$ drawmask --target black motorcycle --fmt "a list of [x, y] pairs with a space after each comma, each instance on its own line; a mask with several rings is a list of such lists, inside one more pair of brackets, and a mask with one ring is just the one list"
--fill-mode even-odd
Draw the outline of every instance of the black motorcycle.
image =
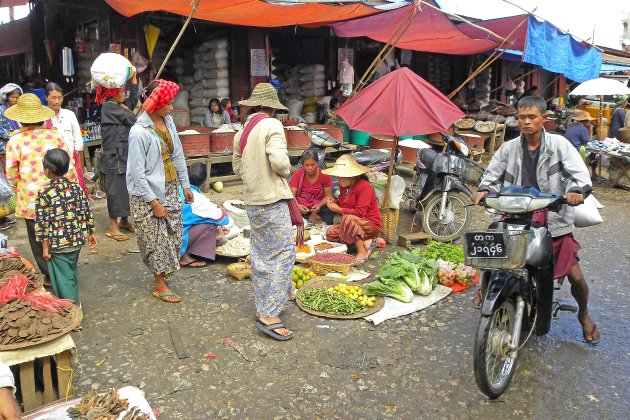
[[405, 190], [405, 197], [408, 207], [415, 212], [414, 219], [414, 224], [421, 224], [424, 231], [432, 236], [434, 240], [445, 242], [451, 242], [461, 237], [468, 227], [471, 220], [471, 213], [470, 209], [472, 193], [466, 184], [477, 186], [485, 170], [484, 167], [467, 158], [469, 151], [467, 145], [461, 139], [442, 133], [446, 148], [445, 152], [437, 152], [429, 148], [418, 150], [412, 185]]
[[[483, 300], [480, 319], [474, 346], [474, 368], [476, 381], [481, 391], [490, 398], [496, 398], [506, 391], [514, 373], [519, 352], [532, 334], [543, 335], [549, 332], [553, 309], [554, 273], [553, 240], [547, 227], [533, 222], [532, 217], [535, 211], [558, 211], [566, 203], [561, 196], [542, 193], [534, 188], [504, 187], [499, 194], [488, 194], [482, 204], [489, 209], [503, 215], [500, 221], [492, 223], [489, 229], [467, 232], [464, 240], [465, 263], [480, 270], [481, 284]], [[556, 310], [576, 311], [573, 307], [559, 304]]]

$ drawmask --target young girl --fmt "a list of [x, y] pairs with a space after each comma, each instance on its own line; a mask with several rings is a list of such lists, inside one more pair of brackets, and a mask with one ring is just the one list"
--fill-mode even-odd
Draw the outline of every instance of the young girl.
[[230, 117], [227, 111], [222, 108], [221, 103], [217, 98], [214, 98], [209, 101], [208, 111], [206, 111], [205, 119], [206, 127], [217, 128], [224, 124], [230, 124]]
[[66, 151], [57, 148], [48, 150], [45, 155], [42, 163], [45, 175], [52, 181], [39, 191], [36, 206], [35, 229], [37, 239], [42, 242], [43, 256], [47, 263], [54, 294], [61, 298], [72, 299], [75, 304], [80, 306], [78, 291], [78, 269], [77, 264], [81, 248], [87, 240], [91, 248], [95, 248], [97, 244], [92, 213], [82, 190], [78, 184], [69, 180], [65, 176], [69, 169], [70, 157]]

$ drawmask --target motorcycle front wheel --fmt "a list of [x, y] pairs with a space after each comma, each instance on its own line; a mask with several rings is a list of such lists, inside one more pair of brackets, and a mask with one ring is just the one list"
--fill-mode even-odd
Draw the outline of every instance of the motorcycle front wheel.
[[461, 237], [468, 227], [470, 223], [470, 209], [471, 201], [466, 195], [453, 191], [447, 192], [444, 218], [440, 218], [440, 209], [442, 197], [442, 193], [434, 194], [429, 200], [424, 208], [422, 220], [422, 225], [425, 232], [431, 235], [433, 239], [442, 242], [451, 242]]
[[509, 357], [509, 346], [515, 322], [515, 303], [510, 300], [505, 302], [490, 316], [481, 316], [474, 347], [474, 369], [476, 381], [479, 388], [489, 398], [494, 399], [503, 394], [507, 389], [516, 368], [516, 358]]

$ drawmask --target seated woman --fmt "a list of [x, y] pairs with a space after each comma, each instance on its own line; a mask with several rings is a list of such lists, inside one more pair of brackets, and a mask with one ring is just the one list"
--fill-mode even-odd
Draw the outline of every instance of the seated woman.
[[357, 259], [365, 262], [377, 244], [376, 237], [382, 226], [382, 221], [375, 192], [365, 175], [370, 169], [359, 164], [349, 155], [343, 155], [336, 160], [334, 167], [321, 171], [325, 174], [336, 176], [339, 182], [340, 192], [338, 200], [332, 198], [328, 199], [327, 205], [330, 210], [341, 215], [341, 221], [328, 229], [325, 234], [328, 241], [355, 244], [357, 251]]
[[306, 150], [303, 154], [301, 159], [304, 167], [296, 171], [291, 178], [289, 185], [294, 196], [297, 200], [300, 211], [304, 217], [308, 217], [311, 222], [319, 222], [324, 221], [329, 225], [333, 224], [334, 213], [327, 206], [328, 199], [332, 197], [332, 176], [323, 174], [318, 165], [317, 157], [311, 150]]
[[217, 128], [225, 124], [230, 124], [230, 117], [227, 111], [222, 108], [220, 101], [216, 98], [212, 98], [209, 103], [208, 109], [205, 114], [205, 123], [207, 127], [213, 128]]
[[208, 266], [207, 260], [214, 261], [217, 246], [223, 244], [223, 235], [227, 233], [228, 217], [224, 211], [213, 203], [200, 191], [200, 187], [205, 181], [207, 177], [206, 165], [202, 163], [195, 163], [188, 168], [188, 175], [194, 198], [193, 204], [186, 204], [184, 198], [183, 191], [180, 186], [180, 195], [182, 199], [183, 207], [182, 215], [183, 221], [183, 237], [179, 263], [182, 267], [201, 268]]

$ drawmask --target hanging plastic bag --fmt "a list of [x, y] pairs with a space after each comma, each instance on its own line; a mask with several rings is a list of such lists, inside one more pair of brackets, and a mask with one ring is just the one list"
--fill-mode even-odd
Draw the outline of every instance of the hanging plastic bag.
[[592, 194], [585, 199], [583, 204], [575, 207], [574, 224], [577, 228], [583, 228], [597, 225], [603, 222], [603, 219], [597, 209], [603, 207]]
[[91, 67], [92, 87], [101, 86], [111, 89], [124, 87], [136, 70], [134, 66], [122, 55], [113, 53], [103, 53], [97, 57]]
[[[399, 209], [406, 186], [404, 179], [398, 175], [393, 175], [391, 179], [389, 193], [388, 208], [395, 209]], [[385, 192], [387, 183], [386, 177], [377, 180], [371, 183], [374, 189], [380, 208], [384, 205]]]
[[16, 201], [16, 197], [14, 192], [10, 184], [3, 174], [0, 174], [0, 217], [5, 217], [15, 212]]

